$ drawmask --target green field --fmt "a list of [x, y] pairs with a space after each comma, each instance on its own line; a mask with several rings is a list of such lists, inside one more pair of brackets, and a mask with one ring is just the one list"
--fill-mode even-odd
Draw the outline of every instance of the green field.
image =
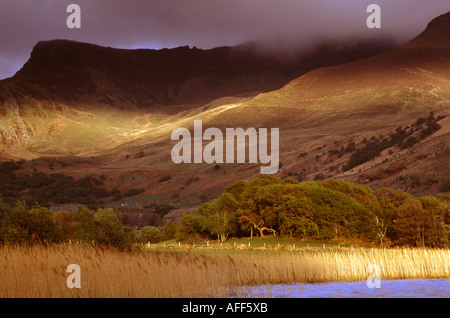
[[349, 243], [327, 242], [322, 242], [303, 240], [292, 238], [266, 237], [261, 239], [258, 237], [246, 237], [242, 238], [233, 238], [221, 243], [214, 241], [204, 241], [200, 243], [187, 243], [179, 242], [176, 240], [170, 240], [149, 245], [153, 248], [200, 248], [205, 249], [209, 248], [213, 250], [245, 249], [248, 250], [255, 249], [260, 250], [265, 248], [268, 250], [286, 250], [312, 248], [316, 249], [343, 248], [350, 248], [353, 246]]

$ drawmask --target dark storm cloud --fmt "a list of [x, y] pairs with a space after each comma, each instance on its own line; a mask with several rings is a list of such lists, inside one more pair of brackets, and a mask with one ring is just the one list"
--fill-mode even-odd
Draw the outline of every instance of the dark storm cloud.
[[[389, 35], [400, 41], [406, 41], [422, 31], [431, 19], [450, 10], [449, 0], [251, 0], [72, 0], [2, 0], [0, 4], [0, 78], [12, 76], [28, 58], [32, 48], [38, 41], [59, 38], [88, 42], [111, 47], [130, 48], [146, 47], [151, 48], [172, 47], [186, 45], [208, 48], [226, 45], [234, 45], [248, 41], [263, 40], [273, 44], [307, 45], [317, 39], [327, 39], [363, 37], [378, 35]], [[365, 23], [367, 17], [366, 8], [371, 3], [378, 3], [382, 9], [382, 30], [369, 30]], [[77, 3], [81, 8], [81, 29], [67, 29], [66, 22], [68, 15], [65, 10], [70, 3]]]

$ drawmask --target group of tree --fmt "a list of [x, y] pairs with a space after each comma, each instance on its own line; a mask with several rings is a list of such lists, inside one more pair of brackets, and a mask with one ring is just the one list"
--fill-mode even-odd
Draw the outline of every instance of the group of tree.
[[20, 200], [24, 200], [30, 203], [37, 202], [42, 205], [65, 203], [77, 203], [92, 206], [100, 205], [106, 201], [115, 201], [142, 193], [145, 189], [132, 189], [122, 192], [116, 188], [109, 190], [104, 187], [104, 181], [106, 178], [103, 174], [98, 178], [91, 176], [86, 176], [76, 180], [71, 176], [60, 173], [56, 173], [48, 174], [44, 173], [20, 174], [20, 177], [17, 173], [23, 165], [24, 161], [20, 161], [16, 162], [11, 160], [0, 163], [0, 178], [2, 181], [0, 185], [0, 194], [6, 201], [13, 202]]
[[349, 170], [375, 158], [384, 150], [393, 147], [397, 147], [401, 149], [409, 148], [424, 139], [428, 137], [440, 129], [441, 127], [437, 122], [445, 118], [445, 116], [437, 116], [436, 118], [432, 112], [426, 117], [421, 117], [417, 119], [415, 123], [405, 127], [399, 127], [387, 137], [381, 136], [377, 137], [373, 136], [370, 140], [364, 139], [362, 147], [356, 148], [355, 144], [352, 140], [344, 151], [343, 148], [341, 153], [346, 152], [352, 153], [348, 162], [343, 168], [344, 171]]
[[332, 179], [320, 181], [299, 183], [289, 178], [282, 179], [272, 176], [262, 176], [250, 181], [238, 181], [226, 187], [225, 191], [217, 198], [198, 207], [194, 213], [186, 215], [182, 218], [176, 234], [178, 239], [185, 239], [197, 235], [208, 237], [223, 241], [230, 237], [249, 236], [257, 235], [262, 238], [267, 235], [273, 235], [323, 241], [335, 239], [356, 239], [383, 245], [389, 244], [442, 247], [450, 246], [450, 196], [443, 194], [433, 196], [415, 197], [404, 192], [388, 188], [380, 188], [374, 191], [366, 186]]
[[164, 231], [152, 226], [147, 226], [138, 230], [124, 227], [120, 216], [114, 209], [108, 208], [95, 211], [80, 205], [76, 211], [55, 211], [37, 204], [30, 206], [20, 201], [11, 206], [0, 200], [0, 241], [14, 243], [56, 243], [67, 242], [117, 247], [122, 248], [129, 247], [131, 243], [137, 243], [158, 242], [163, 239], [173, 238], [175, 231], [170, 225]]

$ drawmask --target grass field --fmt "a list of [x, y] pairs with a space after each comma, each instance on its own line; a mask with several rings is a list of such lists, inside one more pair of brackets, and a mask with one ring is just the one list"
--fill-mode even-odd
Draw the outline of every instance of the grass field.
[[[291, 251], [301, 249], [328, 249], [353, 248], [353, 245], [349, 243], [344, 243], [330, 242], [324, 243], [315, 241], [311, 241], [295, 238], [284, 238], [268, 236], [261, 239], [257, 237], [249, 238], [236, 238], [228, 239], [226, 242], [220, 243], [216, 241], [206, 241], [199, 243], [180, 243], [174, 239], [150, 245], [150, 248], [164, 250], [165, 248], [186, 249], [198, 249], [225, 250], [229, 250], [233, 249], [238, 250], [264, 250], [268, 251], [272, 250], [285, 251]], [[145, 243], [142, 248], [146, 248], [148, 247]]]
[[[249, 250], [210, 248], [206, 249], [183, 248], [138, 250], [133, 252], [89, 247], [65, 246], [15, 246], [5, 245], [0, 247], [0, 297], [36, 297], [40, 298], [55, 297], [134, 297], [162, 298], [219, 297], [238, 297], [244, 295], [248, 286], [297, 282], [302, 283], [311, 283], [335, 281], [364, 281], [371, 275], [367, 270], [369, 264], [377, 264], [381, 271], [381, 279], [432, 278], [450, 278], [450, 249], [339, 249], [303, 248], [294, 250], [265, 250], [261, 249]], [[70, 274], [66, 271], [69, 264], [79, 264], [81, 288], [68, 288], [66, 283]]]

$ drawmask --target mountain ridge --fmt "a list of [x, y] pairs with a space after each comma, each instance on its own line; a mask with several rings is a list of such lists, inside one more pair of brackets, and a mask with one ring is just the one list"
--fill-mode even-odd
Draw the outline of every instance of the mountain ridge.
[[450, 41], [449, 43], [450, 35], [450, 11], [435, 18], [427, 24], [426, 29], [416, 37], [407, 43], [407, 46], [412, 47], [419, 47], [425, 44], [428, 47], [432, 46], [450, 48]]
[[[30, 92], [32, 97], [67, 102], [98, 102], [125, 107], [133, 105], [139, 108], [149, 109], [159, 106], [188, 103], [205, 103], [224, 96], [233, 96], [277, 89], [300, 74], [323, 64], [323, 61], [315, 61], [301, 55], [287, 61], [269, 55], [259, 54], [256, 47], [250, 43], [229, 47], [219, 47], [206, 50], [185, 46], [169, 49], [154, 50], [150, 49], [118, 49], [87, 43], [59, 39], [39, 42], [34, 46], [29, 59], [19, 71], [11, 78], [0, 82], [0, 88], [9, 82]], [[380, 52], [390, 44], [384, 43], [375, 45], [366, 43], [361, 45], [355, 58], [362, 57]], [[346, 59], [345, 52], [334, 58], [336, 64]], [[321, 52], [323, 60], [331, 59], [332, 53]], [[0, 91], [0, 97], [6, 95]]]

